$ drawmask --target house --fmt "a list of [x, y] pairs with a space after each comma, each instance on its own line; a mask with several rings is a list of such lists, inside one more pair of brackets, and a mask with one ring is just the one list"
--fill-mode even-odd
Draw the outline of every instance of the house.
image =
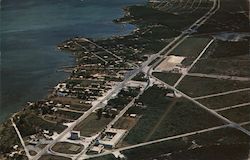
[[79, 140], [80, 138], [80, 131], [71, 131], [70, 134], [71, 134], [69, 139], [74, 140]]

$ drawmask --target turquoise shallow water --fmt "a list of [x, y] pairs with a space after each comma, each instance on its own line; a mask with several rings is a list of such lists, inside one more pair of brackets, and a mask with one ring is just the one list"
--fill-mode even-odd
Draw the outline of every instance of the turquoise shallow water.
[[123, 15], [122, 7], [129, 5], [142, 4], [147, 0], [21, 0], [2, 0], [1, 7], [1, 70], [1, 94], [0, 121], [4, 120], [12, 113], [20, 110], [25, 102], [37, 100], [45, 97], [49, 89], [68, 76], [67, 74], [57, 71], [60, 67], [74, 64], [74, 59], [70, 54], [59, 52], [56, 48], [57, 44], [71, 37], [78, 36], [82, 36], [96, 38], [105, 38], [114, 35], [118, 35], [127, 34], [133, 30], [135, 26], [129, 25], [120, 25], [112, 23], [112, 20]]

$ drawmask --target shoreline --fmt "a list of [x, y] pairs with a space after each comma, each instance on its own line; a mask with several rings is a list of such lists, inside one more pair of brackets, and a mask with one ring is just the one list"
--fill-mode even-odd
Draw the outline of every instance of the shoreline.
[[[104, 35], [104, 37], [101, 36], [100, 38], [92, 38], [95, 40], [105, 40], [110, 38], [115, 37], [125, 36], [133, 33], [135, 29], [133, 29], [128, 32], [130, 33], [122, 33], [118, 35], [115, 33], [111, 35]], [[63, 72], [66, 78], [57, 80], [58, 82], [57, 84], [68, 79], [69, 78], [71, 74], [70, 75], [70, 70], [64, 68], [66, 67], [64, 66], [63, 66], [59, 68], [54, 69], [57, 70], [54, 72]], [[26, 107], [18, 107], [18, 109], [14, 112], [9, 113], [5, 114], [8, 116], [3, 115], [0, 121], [0, 124], [2, 124], [7, 121], [8, 121], [10, 117], [14, 114], [22, 111]], [[76, 66], [76, 58], [72, 53], [68, 52], [62, 53], [57, 47], [61, 42], [57, 44], [53, 47], [57, 50], [55, 51], [60, 53], [58, 54], [64, 54], [69, 55], [69, 56], [72, 60], [73, 66]], [[31, 98], [36, 100], [29, 100], [21, 104], [21, 106], [26, 106], [28, 101], [39, 101], [41, 99], [46, 99], [48, 96], [49, 91], [46, 91], [48, 92], [43, 95], [45, 96], [38, 98], [40, 97], [33, 98]], [[42, 87], [46, 89], [48, 88], [50, 90], [54, 88], [56, 86], [53, 86], [49, 87]], [[122, 9], [121, 7], [122, 13], [124, 13], [123, 7]], [[112, 22], [115, 24], [117, 23]], [[126, 30], [128, 29], [123, 29]], [[63, 41], [66, 39], [62, 40]], [[118, 16], [117, 18], [119, 18]], [[135, 26], [134, 24], [133, 26]], [[55, 54], [57, 54], [56, 52]], [[66, 73], [65, 71], [66, 70]]]

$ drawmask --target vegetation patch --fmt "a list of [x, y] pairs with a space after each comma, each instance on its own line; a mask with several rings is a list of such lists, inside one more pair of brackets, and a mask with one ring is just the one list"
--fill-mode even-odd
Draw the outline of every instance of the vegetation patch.
[[88, 159], [90, 160], [117, 160], [117, 158], [116, 158], [111, 154], [103, 156], [92, 158]]
[[181, 76], [182, 75], [177, 73], [161, 72], [153, 72], [153, 76], [154, 76], [166, 83], [172, 86], [176, 83]]
[[61, 133], [65, 128], [66, 130], [66, 126], [63, 125], [58, 123], [53, 123], [45, 120], [32, 113], [24, 113], [18, 116], [20, 117], [18, 119], [17, 117], [15, 121], [18, 128], [23, 137], [24, 137], [37, 133], [42, 130], [48, 130], [52, 132], [52, 133], [54, 132]]

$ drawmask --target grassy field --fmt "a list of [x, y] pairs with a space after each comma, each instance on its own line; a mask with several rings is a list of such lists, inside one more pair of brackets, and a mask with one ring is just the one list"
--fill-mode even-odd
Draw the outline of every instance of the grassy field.
[[132, 109], [131, 113], [138, 113], [142, 115], [138, 122], [135, 126], [129, 133], [125, 140], [126, 144], [134, 144], [146, 141], [155, 139], [162, 138], [174, 135], [198, 130], [215, 126], [222, 124], [220, 120], [194, 105], [185, 100], [181, 99], [177, 100], [173, 99], [170, 99], [165, 96], [164, 89], [160, 89], [154, 86], [154, 87], [148, 89], [140, 98], [147, 107], [146, 109], [142, 109], [130, 108]]
[[201, 53], [204, 48], [209, 42], [212, 39], [207, 38], [197, 37], [190, 37], [185, 40], [177, 47], [170, 53], [173, 55], [188, 57], [193, 58], [191, 57], [196, 57]]
[[234, 122], [237, 122], [238, 123], [250, 121], [250, 105], [248, 106], [241, 107], [239, 108], [231, 109], [223, 111], [217, 112], [220, 114], [223, 116], [224, 116], [230, 120]]
[[74, 130], [80, 131], [81, 135], [84, 136], [88, 136], [86, 137], [92, 136], [106, 127], [106, 125], [110, 123], [112, 120], [112, 118], [105, 118], [103, 115], [100, 120], [99, 118], [98, 120], [98, 118], [96, 114], [97, 113], [93, 113], [89, 116], [83, 121], [74, 128]]
[[154, 76], [166, 83], [170, 85], [174, 85], [178, 80], [180, 78], [181, 74], [175, 73], [159, 72], [154, 72], [153, 75]]
[[157, 86], [153, 86], [144, 92], [144, 94], [140, 96], [139, 100], [143, 102], [146, 107], [146, 108], [133, 107], [128, 110], [128, 113], [134, 113], [142, 116], [138, 122], [135, 126], [129, 133], [127, 137], [125, 139], [126, 143], [133, 144], [135, 144], [144, 141], [151, 129], [157, 124], [158, 120], [166, 109], [171, 102], [172, 100], [166, 97], [165, 95], [168, 91], [164, 90], [166, 89], [158, 88]]
[[[222, 160], [221, 157], [225, 157], [230, 160], [241, 160], [248, 156], [250, 138], [243, 133], [237, 130], [230, 128], [224, 128], [226, 129], [221, 129], [194, 135], [193, 136], [185, 137], [173, 140], [166, 141], [133, 149], [121, 152], [126, 155], [129, 160], [146, 159], [144, 160], [155, 159], [163, 159], [180, 160], [187, 159], [180, 155], [180, 157], [176, 156], [182, 153], [186, 156], [188, 160], [201, 159], [205, 157], [209, 157], [215, 160]], [[195, 149], [194, 143], [201, 147]], [[167, 154], [171, 152], [173, 154]], [[205, 160], [211, 160], [210, 158]], [[235, 159], [230, 159], [233, 157]]]
[[70, 158], [63, 157], [61, 156], [48, 155], [45, 155], [41, 156], [42, 157], [38, 160], [70, 160]]
[[178, 89], [192, 97], [202, 96], [210, 94], [212, 94], [229, 91], [239, 89], [246, 88], [250, 86], [250, 82], [248, 81], [240, 82], [242, 81], [223, 80], [210, 78], [192, 77], [186, 76], [179, 85], [178, 88]]
[[201, 103], [209, 108], [213, 109], [217, 109], [225, 107], [233, 106], [234, 105], [241, 104], [245, 103], [250, 102], [250, 91], [242, 91], [244, 92], [239, 92], [225, 95], [214, 97], [203, 99], [197, 100]]
[[70, 143], [66, 142], [59, 142], [55, 144], [52, 148], [53, 151], [61, 153], [72, 154], [77, 154], [81, 152], [81, 151], [84, 147], [83, 145]]

